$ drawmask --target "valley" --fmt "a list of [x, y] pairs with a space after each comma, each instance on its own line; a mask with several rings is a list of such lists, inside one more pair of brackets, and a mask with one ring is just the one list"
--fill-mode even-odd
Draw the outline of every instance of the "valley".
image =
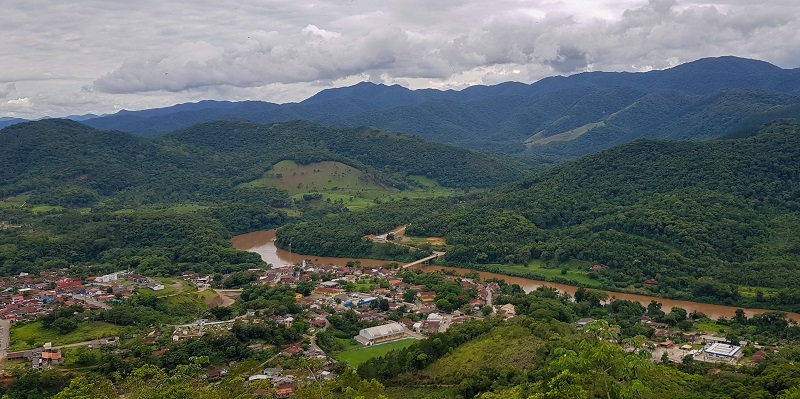
[[72, 121], [53, 119], [17, 123], [0, 130], [0, 315], [3, 322], [1, 391], [11, 398], [160, 398], [168, 391], [176, 398], [294, 397], [299, 398], [669, 398], [784, 399], [795, 388], [800, 337], [800, 229], [800, 129], [795, 71], [752, 60], [724, 56], [645, 73], [587, 73], [526, 84], [509, 83], [454, 91], [416, 90], [371, 83], [324, 91], [302, 102], [290, 104], [207, 102]]

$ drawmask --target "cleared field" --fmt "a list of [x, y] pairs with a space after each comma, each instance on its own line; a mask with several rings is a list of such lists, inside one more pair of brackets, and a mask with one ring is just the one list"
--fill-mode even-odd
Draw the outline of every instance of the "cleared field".
[[295, 201], [303, 201], [303, 194], [316, 193], [322, 194], [322, 201], [341, 201], [346, 207], [352, 211], [362, 210], [379, 202], [396, 201], [406, 199], [439, 197], [453, 195], [457, 190], [445, 188], [432, 179], [422, 176], [409, 176], [410, 179], [420, 184], [423, 187], [411, 190], [401, 190], [381, 184], [368, 174], [343, 163], [332, 161], [317, 162], [306, 165], [300, 165], [289, 159], [276, 164], [259, 179], [242, 185], [248, 187], [273, 187], [287, 191]]
[[370, 359], [384, 355], [393, 350], [405, 348], [410, 346], [417, 341], [414, 339], [405, 339], [367, 347], [363, 347], [342, 352], [334, 356], [337, 360], [348, 362], [351, 366], [356, 367]]
[[[545, 268], [543, 262], [539, 260], [535, 260], [530, 262], [528, 266], [520, 265], [491, 264], [503, 271], [522, 273], [533, 273], [548, 277], [556, 277], [568, 279], [587, 286], [594, 286], [598, 285], [598, 281], [588, 278], [588, 270], [589, 264], [585, 262], [573, 261], [569, 261], [554, 268], [553, 267]], [[562, 274], [562, 268], [567, 270], [567, 274]]]
[[348, 165], [339, 162], [327, 161], [302, 165], [290, 160], [285, 160], [276, 164], [259, 179], [245, 185], [250, 186], [260, 186], [273, 187], [285, 190], [293, 195], [302, 193], [317, 192], [356, 191], [362, 190], [386, 192], [398, 191], [380, 184], [361, 171]]
[[553, 142], [568, 141], [573, 140], [595, 128], [605, 126], [605, 122], [601, 121], [602, 122], [590, 123], [572, 130], [560, 133], [547, 137], [543, 137], [542, 133], [538, 133], [525, 141], [525, 144], [529, 146], [537, 144], [542, 145]]
[[101, 322], [93, 322], [79, 325], [77, 329], [67, 334], [61, 334], [54, 330], [44, 328], [41, 322], [33, 322], [22, 325], [14, 325], [11, 329], [11, 341], [9, 350], [16, 350], [27, 349], [41, 345], [47, 342], [51, 342], [55, 346], [63, 345], [87, 341], [100, 338], [118, 336], [122, 328], [109, 323]]

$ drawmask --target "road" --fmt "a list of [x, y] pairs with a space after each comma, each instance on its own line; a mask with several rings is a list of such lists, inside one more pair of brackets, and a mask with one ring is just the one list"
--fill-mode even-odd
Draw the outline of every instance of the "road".
[[236, 319], [232, 319], [230, 320], [211, 322], [207, 322], [198, 324], [197, 322], [190, 323], [188, 324], [178, 325], [174, 325], [174, 328], [179, 328], [202, 327], [208, 327], [226, 324], [233, 323], [238, 320]]
[[0, 320], [0, 369], [4, 369], [6, 357], [10, 341], [10, 320]]

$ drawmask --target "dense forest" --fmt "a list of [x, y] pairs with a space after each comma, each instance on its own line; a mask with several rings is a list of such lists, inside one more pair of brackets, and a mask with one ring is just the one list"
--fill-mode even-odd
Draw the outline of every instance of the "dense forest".
[[[435, 200], [383, 204], [359, 215], [358, 221], [349, 214], [280, 229], [278, 243], [303, 242], [309, 253], [329, 254], [321, 232], [333, 229], [351, 231], [349, 238], [336, 241], [336, 250], [340, 255], [361, 256], [372, 250], [359, 236], [405, 223], [411, 236], [444, 237], [448, 243], [445, 263], [466, 265], [492, 271], [498, 268], [492, 264], [524, 264], [537, 259], [559, 264], [573, 258], [602, 265], [602, 269], [588, 274], [602, 286], [615, 289], [632, 289], [675, 297], [730, 303], [758, 303], [797, 309], [796, 285], [800, 282], [797, 223], [800, 219], [800, 125], [792, 122], [775, 122], [751, 138], [702, 142], [640, 141], [558, 166], [535, 177], [485, 193]], [[774, 291], [742, 299], [737, 286], [769, 287]], [[642, 284], [652, 278], [658, 284]]]
[[[304, 122], [268, 125], [234, 122], [218, 122], [197, 126], [155, 139], [145, 139], [121, 132], [98, 131], [73, 121], [48, 120], [15, 125], [0, 131], [0, 217], [0, 272], [7, 275], [73, 266], [73, 271], [81, 275], [98, 274], [127, 267], [149, 275], [173, 275], [189, 269], [204, 273], [230, 273], [261, 265], [258, 256], [233, 250], [227, 240], [233, 234], [275, 228], [300, 217], [309, 220], [348, 211], [340, 202], [322, 201], [320, 194], [303, 196], [297, 203], [281, 189], [243, 184], [261, 178], [276, 162], [289, 159], [301, 164], [323, 161], [337, 161], [363, 172], [376, 187], [385, 187], [387, 192], [399, 192], [420, 184], [409, 175], [425, 176], [448, 188], [489, 187], [519, 179], [527, 173], [527, 165], [375, 129], [328, 128]], [[419, 251], [386, 244], [371, 254], [374, 258], [411, 260]]]

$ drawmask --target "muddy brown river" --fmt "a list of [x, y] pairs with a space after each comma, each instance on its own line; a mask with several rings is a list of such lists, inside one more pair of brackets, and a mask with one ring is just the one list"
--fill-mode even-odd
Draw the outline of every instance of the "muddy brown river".
[[[275, 237], [275, 230], [248, 233], [233, 237], [231, 242], [235, 249], [258, 253], [264, 261], [277, 267], [290, 265], [305, 260], [320, 264], [331, 264], [344, 266], [350, 261], [360, 261], [362, 265], [376, 267], [388, 263], [387, 261], [371, 259], [322, 257], [318, 256], [297, 254], [277, 248], [274, 243]], [[625, 293], [609, 292], [607, 297], [638, 302], [646, 306], [654, 300], [662, 304], [662, 309], [668, 312], [673, 307], [679, 307], [691, 312], [696, 311], [701, 312], [714, 319], [721, 317], [733, 317], [735, 312], [739, 307], [719, 305]], [[508, 284], [519, 284], [527, 293], [543, 286], [553, 288], [573, 295], [578, 288], [574, 286], [486, 272], [478, 272], [482, 279], [496, 278], [505, 280]], [[463, 274], [472, 271], [464, 268], [436, 266], [420, 266], [421, 271], [429, 272], [445, 269]], [[756, 314], [766, 312], [770, 310], [741, 308], [750, 317]], [[800, 314], [794, 313], [788, 313], [789, 317], [800, 322]]]

